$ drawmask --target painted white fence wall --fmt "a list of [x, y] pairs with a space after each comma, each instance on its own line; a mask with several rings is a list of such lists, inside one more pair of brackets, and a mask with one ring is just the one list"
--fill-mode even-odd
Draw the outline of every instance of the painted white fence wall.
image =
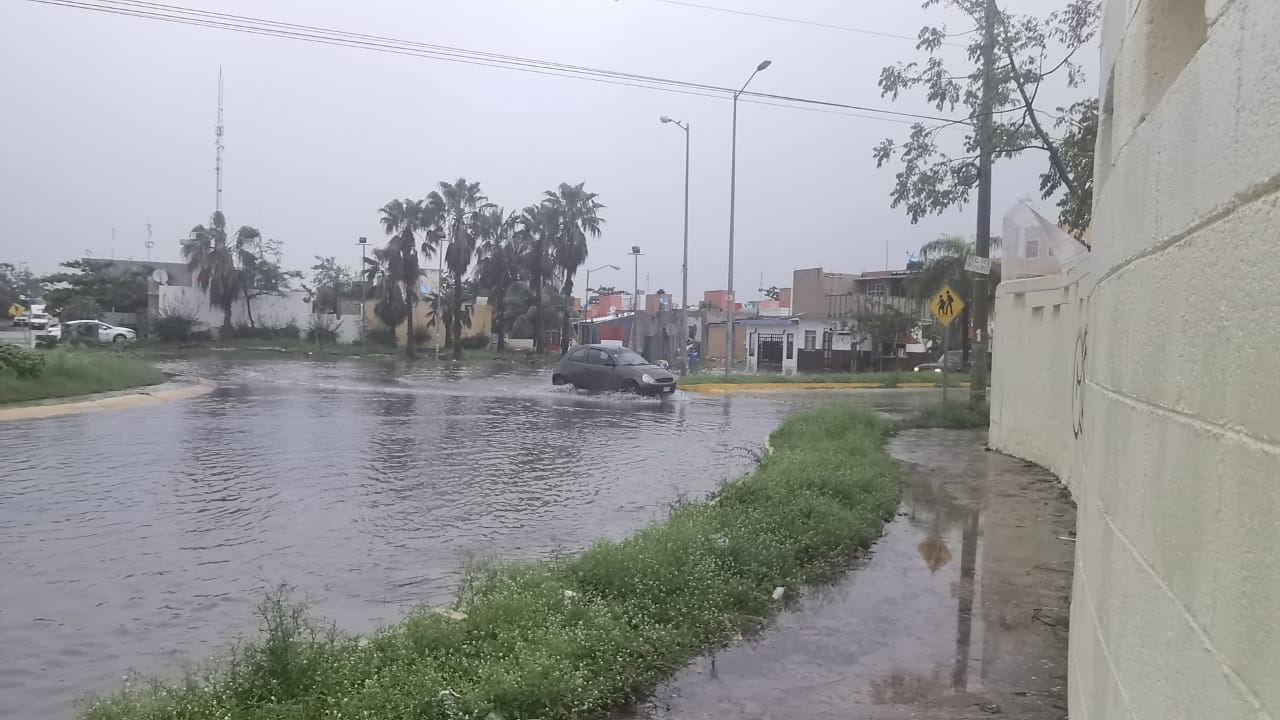
[[1280, 268], [1280, 60], [1280, 3], [1275, 0], [1108, 0], [1104, 10], [1101, 75], [1104, 80], [1096, 157], [1093, 267], [1089, 278], [1015, 281], [999, 291], [992, 442], [998, 447], [1047, 465], [1069, 482], [1079, 507], [1070, 635], [1070, 716], [1075, 720], [1202, 718], [1280, 719], [1280, 415], [1280, 376], [1275, 368], [1280, 328], [1272, 317]]
[[[252, 300], [251, 307], [255, 324], [260, 327], [281, 327], [294, 323], [304, 334], [314, 321], [336, 326], [339, 342], [354, 342], [359, 339], [360, 319], [357, 315], [336, 317], [331, 315], [316, 315], [312, 313], [312, 304], [306, 301], [307, 293], [300, 291], [293, 291], [281, 296], [263, 296]], [[196, 318], [204, 329], [218, 330], [223, 324], [223, 311], [219, 308], [210, 306], [207, 294], [198, 287], [184, 286], [159, 286], [159, 307], [161, 313], [174, 310]], [[245, 302], [239, 299], [232, 307], [232, 325], [249, 324], [249, 317]]]

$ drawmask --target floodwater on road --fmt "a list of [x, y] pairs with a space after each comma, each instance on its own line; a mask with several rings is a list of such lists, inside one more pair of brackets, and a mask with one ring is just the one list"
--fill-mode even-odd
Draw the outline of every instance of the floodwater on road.
[[[582, 550], [599, 538], [618, 538], [661, 517], [676, 497], [701, 497], [748, 470], [767, 436], [796, 406], [828, 400], [831, 394], [780, 393], [705, 397], [683, 392], [664, 400], [581, 394], [551, 385], [545, 372], [427, 370], [366, 363], [208, 361], [182, 368], [218, 382], [218, 390], [194, 400], [0, 425], [0, 447], [6, 449], [0, 491], [0, 717], [58, 720], [74, 715], [74, 701], [87, 692], [110, 692], [130, 670], [172, 675], [179, 664], [202, 661], [256, 628], [252, 610], [267, 589], [286, 582], [322, 616], [351, 631], [367, 631], [398, 618], [416, 604], [447, 605], [464, 565], [477, 558], [526, 559]], [[849, 393], [893, 415], [934, 399], [932, 390]]]

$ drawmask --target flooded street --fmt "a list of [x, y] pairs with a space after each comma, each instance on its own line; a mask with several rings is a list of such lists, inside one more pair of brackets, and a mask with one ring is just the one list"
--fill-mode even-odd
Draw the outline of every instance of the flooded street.
[[[0, 424], [0, 446], [6, 447], [0, 501], [0, 716], [52, 720], [70, 717], [80, 693], [116, 689], [127, 670], [172, 674], [179, 663], [199, 661], [254, 628], [252, 610], [267, 588], [287, 581], [323, 616], [352, 631], [368, 631], [421, 603], [448, 604], [462, 567], [473, 558], [536, 558], [583, 549], [601, 537], [618, 538], [663, 515], [673, 498], [702, 496], [747, 471], [766, 437], [794, 407], [831, 398], [830, 393], [707, 397], [685, 392], [665, 401], [586, 395], [551, 387], [545, 373], [403, 370], [366, 363], [211, 362], [186, 368], [218, 382], [217, 390], [201, 398], [136, 408]], [[933, 398], [930, 391], [863, 391], [852, 396], [898, 415]]]

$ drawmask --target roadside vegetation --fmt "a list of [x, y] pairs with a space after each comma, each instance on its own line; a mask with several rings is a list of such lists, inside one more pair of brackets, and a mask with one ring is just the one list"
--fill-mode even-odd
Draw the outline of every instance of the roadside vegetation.
[[840, 404], [802, 413], [787, 420], [771, 437], [772, 452], [745, 478], [725, 486], [711, 501], [678, 506], [668, 519], [619, 542], [602, 541], [578, 557], [548, 562], [495, 565], [472, 570], [453, 609], [439, 613], [424, 609], [368, 638], [357, 638], [315, 621], [283, 595], [272, 596], [260, 607], [261, 633], [256, 640], [236, 645], [225, 659], [174, 682], [135, 681], [123, 691], [90, 704], [81, 715], [88, 720], [343, 718], [597, 718], [641, 695], [697, 655], [759, 628], [799, 585], [825, 581], [848, 569], [857, 549], [871, 544], [898, 505], [898, 470], [881, 443], [888, 425], [868, 409]]
[[692, 386], [708, 384], [803, 384], [826, 383], [856, 384], [887, 388], [918, 384], [955, 387], [968, 380], [968, 375], [959, 373], [913, 372], [884, 372], [781, 375], [777, 373], [763, 373], [757, 374], [735, 373], [727, 377], [720, 371], [716, 371], [693, 374], [679, 379], [680, 386]]
[[895, 430], [930, 428], [953, 429], [984, 429], [989, 426], [990, 408], [988, 403], [979, 401], [964, 400], [960, 401], [950, 401], [929, 406], [913, 417], [896, 422], [894, 426]]
[[166, 377], [164, 373], [138, 357], [115, 351], [60, 348], [48, 351], [32, 351], [10, 345], [0, 346], [0, 404], [82, 395], [156, 384], [164, 381]]

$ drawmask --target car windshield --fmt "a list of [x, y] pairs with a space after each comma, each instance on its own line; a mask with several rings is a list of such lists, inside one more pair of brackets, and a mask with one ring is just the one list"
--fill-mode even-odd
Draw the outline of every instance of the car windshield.
[[616, 352], [614, 355], [616, 363], [620, 366], [633, 366], [646, 365], [650, 364], [643, 356], [629, 349], [623, 349]]

